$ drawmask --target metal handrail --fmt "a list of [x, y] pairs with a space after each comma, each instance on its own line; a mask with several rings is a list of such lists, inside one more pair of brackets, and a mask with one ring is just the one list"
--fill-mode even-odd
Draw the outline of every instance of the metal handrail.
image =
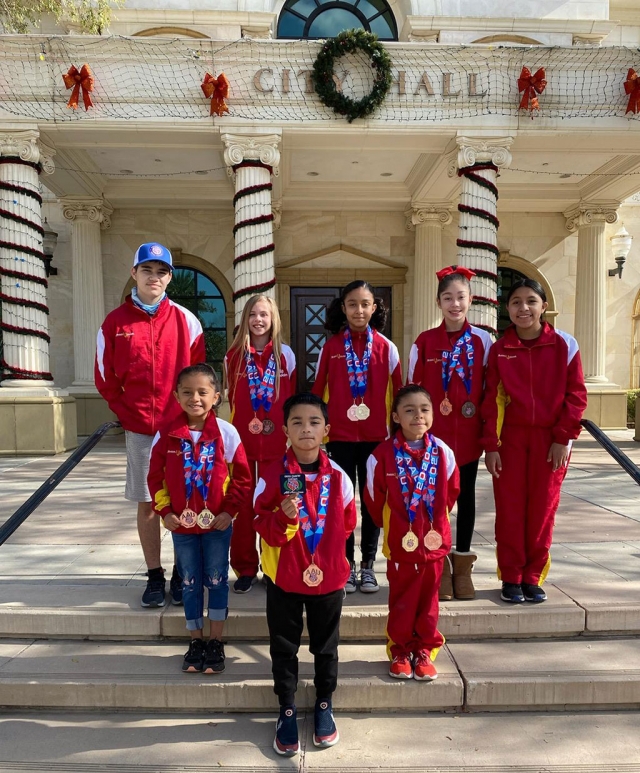
[[120, 422], [105, 422], [75, 450], [60, 466], [14, 513], [0, 528], [0, 547], [9, 538], [30, 515], [44, 500], [65, 478], [110, 429], [121, 427]]
[[580, 423], [594, 438], [632, 478], [640, 486], [640, 469], [623, 451], [619, 449], [601, 429], [593, 422], [584, 418]]

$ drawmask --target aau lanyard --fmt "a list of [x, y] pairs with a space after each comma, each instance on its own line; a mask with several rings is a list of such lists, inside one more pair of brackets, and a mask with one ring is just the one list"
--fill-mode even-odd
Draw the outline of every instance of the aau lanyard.
[[[326, 474], [321, 476], [319, 493], [317, 505], [317, 515], [315, 528], [312, 527], [310, 515], [306, 502], [307, 492], [300, 498], [299, 511], [299, 522], [309, 551], [313, 557], [323, 536], [329, 500], [331, 483], [331, 474]], [[289, 473], [290, 467], [285, 455], [284, 464], [285, 468]]]
[[193, 490], [194, 483], [206, 506], [215, 458], [215, 441], [202, 444], [197, 464], [194, 460], [194, 449], [189, 441], [181, 438], [185, 482], [186, 500], [188, 506]]
[[367, 387], [368, 368], [371, 357], [373, 345], [373, 332], [370, 326], [367, 326], [367, 339], [362, 361], [359, 360], [354, 350], [352, 338], [348, 325], [343, 334], [347, 368], [350, 388], [353, 399], [362, 398], [364, 397]]
[[[445, 349], [442, 354], [442, 377], [443, 389], [446, 395], [449, 387], [450, 381], [454, 371], [458, 374], [464, 385], [467, 395], [471, 394], [474, 359], [474, 350], [470, 331], [467, 329], [463, 335], [456, 341], [452, 353]], [[468, 370], [467, 374], [461, 361], [462, 347], [465, 346]]]
[[[424, 501], [430, 524], [433, 525], [433, 508], [435, 497], [439, 458], [439, 452], [437, 443], [432, 435], [427, 435], [428, 443], [425, 450], [420, 470], [418, 470], [411, 455], [403, 448], [396, 436], [393, 441], [396, 465], [398, 472], [398, 477], [410, 524], [415, 520], [420, 499]], [[410, 495], [410, 480], [413, 484], [413, 491]]]
[[276, 371], [276, 365], [273, 353], [270, 356], [262, 378], [262, 380], [259, 375], [258, 369], [251, 353], [247, 352], [245, 356], [251, 403], [255, 414], [262, 406], [267, 414], [272, 406], [275, 385]]

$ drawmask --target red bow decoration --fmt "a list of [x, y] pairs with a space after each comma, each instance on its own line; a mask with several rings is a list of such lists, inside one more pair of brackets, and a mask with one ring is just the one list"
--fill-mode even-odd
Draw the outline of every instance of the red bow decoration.
[[206, 98], [211, 99], [210, 115], [216, 115], [221, 116], [225, 113], [230, 112], [226, 104], [225, 100], [229, 95], [229, 82], [223, 72], [216, 78], [207, 72], [201, 85], [201, 88]]
[[460, 266], [453, 265], [444, 268], [437, 272], [436, 271], [436, 276], [439, 282], [446, 277], [454, 274], [458, 274], [470, 281], [476, 274], [473, 270]]
[[547, 85], [545, 69], [540, 67], [533, 76], [527, 67], [523, 67], [517, 82], [519, 92], [524, 92], [518, 109], [539, 110], [539, 102], [537, 96], [543, 92]]
[[84, 105], [86, 112], [93, 104], [90, 95], [94, 87], [94, 78], [90, 67], [85, 63], [79, 71], [73, 64], [70, 68], [67, 73], [62, 76], [67, 89], [73, 88], [71, 96], [66, 106], [75, 110], [78, 106], [79, 96], [81, 90]]
[[640, 77], [636, 71], [632, 68], [630, 68], [627, 75], [627, 79], [624, 84], [625, 93], [629, 95], [629, 99], [625, 115], [630, 112], [636, 115], [640, 110]]

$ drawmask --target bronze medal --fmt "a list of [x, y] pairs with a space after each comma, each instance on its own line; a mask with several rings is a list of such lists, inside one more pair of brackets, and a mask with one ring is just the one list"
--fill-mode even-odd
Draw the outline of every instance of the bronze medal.
[[440, 405], [440, 411], [442, 415], [447, 416], [452, 412], [453, 408], [451, 403], [446, 396], [442, 401]]
[[429, 532], [425, 535], [424, 539], [424, 543], [425, 547], [429, 550], [436, 550], [441, 547], [443, 542], [442, 537], [438, 532], [431, 528]]
[[349, 420], [354, 421], [354, 422], [359, 420], [358, 411], [358, 407], [354, 404], [349, 408], [347, 412], [347, 416]]
[[476, 407], [472, 401], [466, 401], [462, 406], [461, 410], [462, 414], [466, 418], [470, 418], [474, 416], [476, 412]]
[[198, 526], [203, 529], [209, 529], [213, 526], [214, 514], [206, 507], [198, 514], [197, 519]]
[[187, 528], [192, 528], [196, 525], [197, 521], [197, 514], [188, 507], [184, 509], [179, 518], [181, 525]]
[[363, 404], [358, 405], [356, 411], [358, 420], [365, 420], [369, 418], [371, 412], [369, 408], [366, 404], [362, 403]]
[[317, 587], [323, 581], [323, 572], [313, 561], [305, 570], [303, 573], [303, 580], [306, 585], [310, 587]]
[[263, 430], [263, 423], [255, 416], [251, 421], [248, 426], [249, 431], [255, 435], [261, 434]]
[[275, 429], [275, 424], [271, 420], [265, 419], [262, 424], [263, 424], [262, 430], [262, 434], [269, 435], [273, 433]]
[[418, 539], [416, 535], [411, 530], [404, 535], [401, 543], [404, 550], [408, 552], [414, 552], [418, 547]]

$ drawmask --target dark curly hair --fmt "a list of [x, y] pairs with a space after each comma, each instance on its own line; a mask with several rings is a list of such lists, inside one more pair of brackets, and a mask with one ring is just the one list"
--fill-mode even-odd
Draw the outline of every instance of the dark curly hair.
[[386, 323], [388, 312], [381, 297], [375, 295], [374, 288], [367, 282], [363, 280], [355, 280], [343, 288], [339, 297], [333, 300], [327, 309], [326, 316], [325, 329], [334, 334], [338, 333], [346, 327], [347, 323], [347, 319], [343, 307], [346, 298], [352, 291], [362, 288], [371, 293], [377, 308], [372, 315], [369, 325], [374, 329], [380, 331], [384, 328]]

